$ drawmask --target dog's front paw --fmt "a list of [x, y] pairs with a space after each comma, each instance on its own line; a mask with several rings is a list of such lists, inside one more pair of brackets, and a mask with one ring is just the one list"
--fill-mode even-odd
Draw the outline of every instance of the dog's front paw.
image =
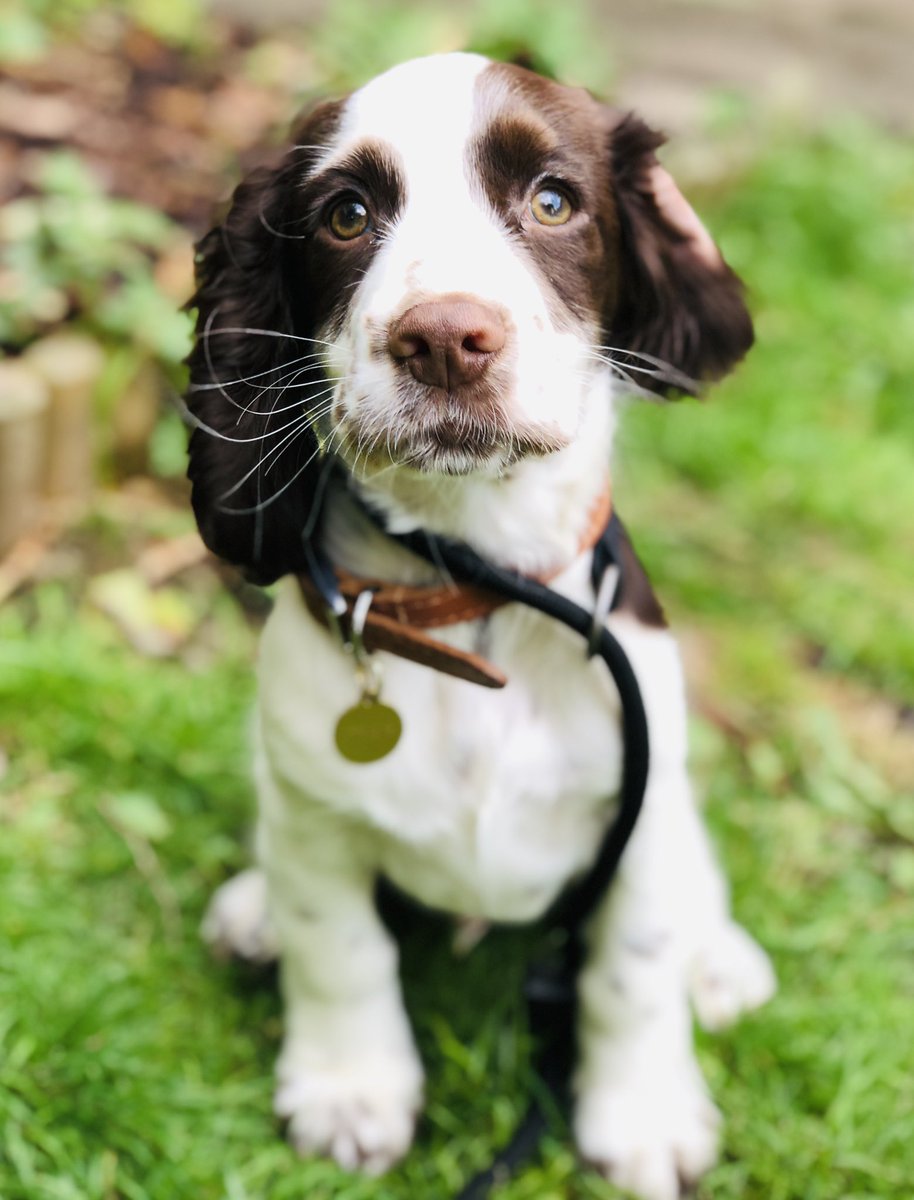
[[278, 947], [268, 909], [266, 880], [263, 872], [256, 868], [251, 868], [239, 873], [217, 889], [211, 900], [201, 926], [201, 936], [219, 958], [236, 956], [251, 962], [266, 963], [278, 958]]
[[662, 1073], [633, 1071], [626, 1077], [583, 1088], [578, 1099], [575, 1121], [576, 1140], [582, 1156], [616, 1186], [644, 1200], [675, 1200], [716, 1162], [720, 1117], [706, 1091], [696, 1066], [690, 1062], [674, 1073], [665, 1068]]
[[409, 1150], [422, 1097], [422, 1073], [417, 1061], [388, 1055], [371, 1055], [354, 1060], [293, 1065], [281, 1062], [274, 1107], [277, 1114], [288, 1121], [288, 1138], [302, 1156], [323, 1155], [333, 1159], [344, 1169], [378, 1176], [394, 1165]]
[[768, 956], [746, 931], [734, 922], [727, 922], [700, 948], [691, 965], [689, 977], [689, 990], [698, 1020], [706, 1030], [715, 1031], [730, 1025], [743, 1013], [759, 1007], [772, 997], [776, 989], [776, 978]]

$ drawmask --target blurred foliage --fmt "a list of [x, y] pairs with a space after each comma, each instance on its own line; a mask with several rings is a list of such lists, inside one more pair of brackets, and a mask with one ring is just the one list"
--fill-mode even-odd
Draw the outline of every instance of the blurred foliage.
[[458, 6], [437, 0], [420, 5], [393, 0], [335, 0], [309, 41], [329, 91], [345, 90], [402, 61], [420, 55], [457, 50], [472, 50], [504, 61], [520, 56], [542, 73], [587, 86], [605, 94], [611, 85], [613, 73], [604, 44], [594, 39], [591, 19], [583, 3], [554, 4], [551, 0], [502, 0], [497, 5], [488, 0], [477, 0]]
[[119, 16], [123, 16], [167, 43], [189, 47], [202, 46], [206, 39], [206, 5], [201, 0], [74, 0], [0, 0], [0, 61], [26, 61], [39, 57], [57, 36], [77, 33], [88, 16], [108, 11]]
[[8, 203], [0, 213], [0, 266], [5, 287], [0, 296], [0, 342], [16, 345], [30, 341], [37, 331], [62, 319], [74, 311], [85, 326], [103, 338], [130, 342], [164, 364], [178, 364], [189, 350], [189, 318], [176, 307], [175, 300], [158, 286], [153, 275], [153, 255], [174, 241], [178, 228], [170, 220], [148, 207], [107, 195], [80, 158], [64, 150], [46, 156], [37, 174], [35, 193]]
[[639, 541], [658, 578], [691, 613], [724, 620], [738, 603], [762, 621], [803, 636], [828, 668], [859, 672], [904, 702], [914, 703], [914, 611], [910, 567], [914, 557], [914, 408], [910, 396], [914, 367], [914, 146], [875, 129], [847, 121], [819, 134], [772, 133], [749, 168], [703, 204], [733, 266], [746, 278], [757, 327], [757, 344], [745, 365], [705, 404], [684, 403], [663, 410], [635, 405], [624, 424], [619, 459], [627, 478], [624, 507], [639, 527]]

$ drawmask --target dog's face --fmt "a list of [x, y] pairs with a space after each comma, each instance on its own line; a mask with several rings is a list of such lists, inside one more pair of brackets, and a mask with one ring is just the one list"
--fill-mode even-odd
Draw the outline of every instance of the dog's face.
[[613, 371], [634, 364], [639, 383], [659, 391], [723, 374], [748, 349], [752, 334], [739, 283], [653, 153], [662, 139], [638, 120], [529, 72], [472, 55], [447, 55], [407, 63], [374, 80], [345, 100], [319, 106], [295, 130], [294, 144], [277, 166], [259, 171], [238, 188], [228, 218], [199, 245], [198, 342], [191, 359], [191, 407], [201, 423], [192, 440], [193, 503], [210, 547], [264, 580], [302, 566], [302, 537], [314, 499], [321, 449], [358, 469], [497, 476], [522, 457], [551, 455], [571, 443], [586, 426], [587, 405], [608, 403], [607, 389], [593, 386]]
[[371, 82], [340, 108], [337, 130], [313, 166], [306, 204], [316, 220], [309, 267], [338, 281], [337, 295], [325, 296], [315, 325], [331, 347], [327, 356], [341, 384], [332, 422], [339, 451], [451, 474], [502, 470], [519, 456], [548, 453], [567, 444], [577, 432], [586, 382], [602, 365], [593, 357], [613, 280], [619, 221], [607, 186], [609, 143], [606, 115], [589, 96], [471, 55], [413, 61]]

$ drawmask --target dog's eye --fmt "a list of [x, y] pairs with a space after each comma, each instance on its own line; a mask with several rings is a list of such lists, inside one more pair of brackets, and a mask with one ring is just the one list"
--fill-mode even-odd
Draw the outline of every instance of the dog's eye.
[[548, 186], [540, 189], [533, 196], [530, 203], [530, 210], [538, 223], [549, 226], [555, 226], [567, 223], [573, 212], [572, 204], [567, 195], [557, 187]]
[[330, 211], [328, 218], [329, 227], [336, 238], [347, 241], [358, 237], [368, 229], [370, 221], [368, 211], [365, 205], [353, 197], [349, 197], [336, 203]]

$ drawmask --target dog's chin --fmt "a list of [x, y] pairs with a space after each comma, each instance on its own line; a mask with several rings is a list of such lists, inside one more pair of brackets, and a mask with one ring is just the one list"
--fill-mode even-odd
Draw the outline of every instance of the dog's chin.
[[495, 479], [524, 459], [545, 457], [566, 447], [570, 439], [555, 427], [520, 424], [499, 415], [499, 419], [439, 420], [400, 418], [396, 424], [382, 430], [375, 429], [369, 447], [365, 449], [368, 438], [355, 429], [346, 441], [363, 448], [361, 454], [354, 456], [369, 469], [405, 469], [422, 474], [453, 477], [478, 476]]
[[482, 474], [488, 477], [500, 475], [510, 463], [509, 455], [503, 449], [496, 447], [485, 449], [475, 446], [466, 446], [429, 442], [407, 448], [402, 446], [396, 460], [403, 466], [423, 474], [436, 474], [454, 477]]

